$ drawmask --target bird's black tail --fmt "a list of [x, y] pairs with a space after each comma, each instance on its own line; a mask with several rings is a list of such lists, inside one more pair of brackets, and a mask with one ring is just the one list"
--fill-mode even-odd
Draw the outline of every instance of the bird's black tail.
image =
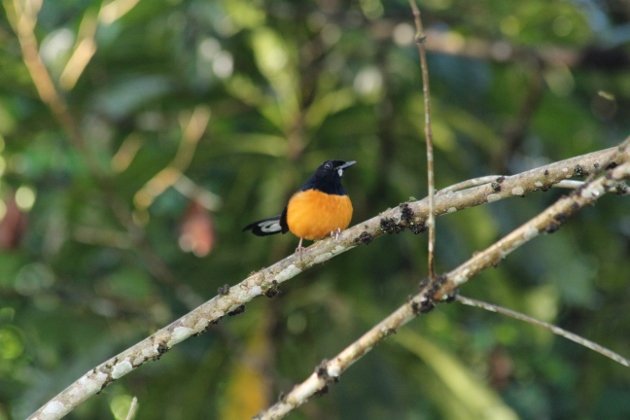
[[280, 233], [283, 231], [280, 220], [282, 216], [275, 216], [267, 219], [260, 220], [250, 224], [243, 228], [243, 231], [251, 230], [254, 235], [261, 236], [265, 236]]

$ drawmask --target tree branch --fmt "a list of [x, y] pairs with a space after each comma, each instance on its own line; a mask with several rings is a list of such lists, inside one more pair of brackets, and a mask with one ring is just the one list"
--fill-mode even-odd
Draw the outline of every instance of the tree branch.
[[[133, 200], [138, 212], [142, 213], [146, 212], [156, 198], [164, 192], [168, 188], [177, 184], [192, 161], [195, 151], [207, 128], [211, 114], [210, 109], [204, 106], [196, 106], [189, 118], [181, 117], [182, 137], [176, 155], [170, 163], [151, 178], [136, 193]], [[218, 205], [218, 200], [215, 200], [213, 204]]]
[[[48, 71], [39, 54], [38, 43], [35, 33], [35, 29], [39, 12], [42, 5], [42, 1], [25, 2], [16, 0], [3, 0], [3, 4], [6, 11], [8, 20], [16, 35], [21, 49], [24, 63], [40, 98], [50, 109], [54, 116], [68, 136], [75, 147], [82, 151], [86, 150], [86, 145], [68, 108], [64, 98], [60, 95]], [[95, 165], [94, 161], [90, 160], [90, 165]], [[90, 154], [86, 153], [89, 160]]]
[[592, 350], [626, 367], [630, 367], [630, 360], [609, 349], [602, 346], [594, 342], [557, 326], [537, 319], [516, 311], [498, 305], [458, 295], [454, 298], [464, 305], [480, 308], [490, 312], [494, 312], [547, 329], [553, 333]]
[[[399, 205], [342, 232], [338, 240], [328, 239], [320, 241], [305, 249], [300, 256], [292, 255], [254, 273], [235, 286], [220, 288], [219, 294], [177, 320], [89, 371], [32, 414], [29, 419], [55, 419], [63, 417], [81, 403], [111, 383], [147, 362], [158, 359], [175, 345], [193, 335], [201, 333], [227, 315], [236, 315], [244, 310], [244, 304], [265, 293], [269, 297], [275, 294], [279, 285], [313, 266], [320, 264], [359, 245], [368, 243], [386, 233], [398, 233], [406, 229], [418, 234], [423, 231], [429, 210], [427, 198]], [[435, 215], [441, 215], [474, 206], [545, 189], [574, 175], [585, 176], [593, 170], [607, 166], [609, 161], [621, 165], [622, 159], [616, 155], [618, 148], [611, 148], [554, 163], [512, 176], [496, 178], [494, 182], [459, 191], [435, 195]], [[450, 290], [444, 288], [449, 285], [456, 287], [477, 271], [470, 270], [464, 275], [465, 268], [460, 267], [447, 275], [439, 285], [444, 287], [434, 297], [438, 297]], [[418, 296], [413, 301], [405, 305], [391, 316], [399, 318], [400, 326], [415, 314], [408, 314], [412, 307], [418, 307]], [[363, 345], [361, 354], [354, 354], [353, 361], [370, 349]], [[597, 191], [588, 186], [575, 192]], [[316, 376], [313, 383], [320, 384], [321, 377]], [[329, 374], [335, 374], [335, 370], [326, 368]], [[380, 330], [375, 326], [384, 336], [389, 330]], [[481, 270], [481, 260], [476, 267]]]
[[470, 259], [451, 271], [439, 277], [434, 281], [421, 281], [421, 291], [400, 307], [343, 350], [331, 360], [324, 360], [305, 381], [297, 385], [278, 402], [257, 416], [258, 420], [282, 418], [291, 411], [307, 402], [312, 396], [325, 389], [329, 383], [337, 381], [341, 374], [373, 348], [377, 344], [414, 318], [433, 309], [435, 303], [449, 296], [457, 288], [485, 269], [495, 265], [511, 252], [544, 232], [553, 232], [573, 214], [585, 206], [593, 203], [607, 192], [616, 190], [619, 181], [630, 178], [630, 137], [618, 149], [610, 162], [621, 162], [620, 166], [614, 166], [607, 162], [604, 166], [606, 169], [604, 173], [588, 183], [582, 188], [574, 190], [570, 195], [561, 198], [541, 213], [486, 249], [473, 255]]
[[428, 273], [431, 280], [435, 279], [435, 269], [434, 267], [436, 231], [434, 209], [434, 197], [435, 193], [434, 170], [433, 139], [431, 120], [430, 83], [425, 44], [426, 37], [422, 23], [421, 14], [415, 0], [408, 0], [413, 14], [416, 31], [415, 39], [419, 57], [421, 70], [423, 94], [424, 110], [424, 132], [426, 144], [427, 176], [429, 213], [426, 225], [428, 226]]

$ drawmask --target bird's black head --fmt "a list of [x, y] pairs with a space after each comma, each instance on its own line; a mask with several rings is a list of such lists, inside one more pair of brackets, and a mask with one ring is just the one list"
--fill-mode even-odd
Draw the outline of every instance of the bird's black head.
[[356, 163], [355, 161], [329, 160], [324, 162], [318, 167], [316, 171], [301, 188], [302, 191], [310, 189], [315, 189], [330, 194], [345, 195], [345, 191], [341, 184], [341, 178], [345, 170]]

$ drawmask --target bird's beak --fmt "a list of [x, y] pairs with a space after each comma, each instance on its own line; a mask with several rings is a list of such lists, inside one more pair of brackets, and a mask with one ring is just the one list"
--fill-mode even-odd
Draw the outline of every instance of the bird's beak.
[[342, 170], [342, 171], [351, 166], [357, 163], [355, 162], [357, 161], [348, 161], [344, 163], [336, 168], [338, 170]]
[[355, 161], [348, 161], [342, 164], [337, 167], [336, 168], [337, 173], [340, 178], [342, 177], [345, 169], [355, 164], [357, 162]]

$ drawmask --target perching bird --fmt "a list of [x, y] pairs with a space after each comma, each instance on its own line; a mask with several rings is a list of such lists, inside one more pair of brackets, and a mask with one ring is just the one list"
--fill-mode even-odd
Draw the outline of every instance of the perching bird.
[[353, 211], [353, 206], [341, 183], [341, 178], [345, 169], [355, 164], [356, 161], [329, 160], [322, 163], [315, 172], [306, 182], [289, 200], [281, 215], [261, 220], [248, 225], [243, 230], [251, 230], [255, 235], [262, 236], [270, 235], [289, 231], [301, 239], [296, 250], [301, 251], [303, 240], [317, 240], [337, 235], [350, 224]]

